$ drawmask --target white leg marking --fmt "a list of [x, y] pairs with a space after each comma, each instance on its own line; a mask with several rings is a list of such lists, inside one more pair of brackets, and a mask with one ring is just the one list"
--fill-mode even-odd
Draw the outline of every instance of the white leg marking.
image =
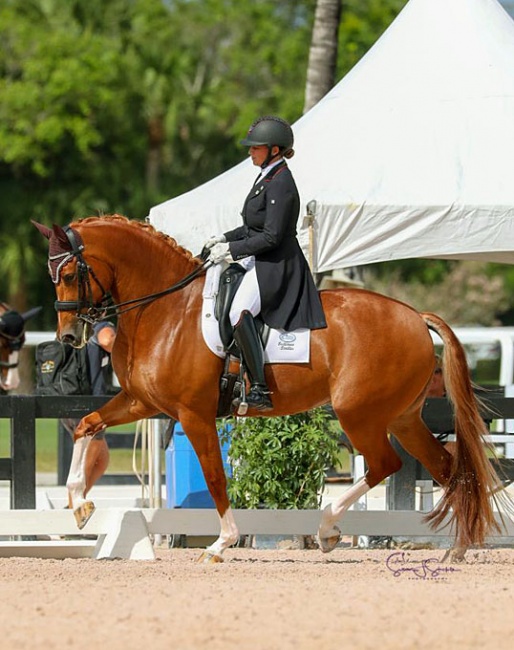
[[75, 510], [79, 505], [85, 502], [84, 493], [86, 485], [85, 468], [87, 449], [91, 440], [91, 436], [86, 436], [76, 440], [74, 444], [70, 469], [66, 485], [72, 500], [73, 509]]
[[341, 518], [344, 513], [349, 507], [370, 490], [369, 486], [366, 481], [365, 477], [363, 477], [333, 503], [326, 506], [323, 512], [321, 521], [318, 532], [318, 536], [323, 539], [331, 537], [338, 534], [338, 530], [335, 526], [337, 521]]
[[[1, 387], [5, 390], [11, 390], [15, 389], [19, 386], [20, 380], [18, 369], [17, 365], [16, 367], [8, 369], [5, 379], [1, 381]], [[18, 351], [14, 351], [9, 354], [8, 359], [8, 363], [11, 365], [18, 364], [19, 355]]]
[[206, 552], [213, 555], [217, 555], [221, 557], [226, 548], [228, 548], [237, 542], [239, 535], [236, 523], [235, 522], [231, 508], [229, 508], [222, 517], [220, 517], [221, 532], [219, 538], [210, 546], [206, 550]]

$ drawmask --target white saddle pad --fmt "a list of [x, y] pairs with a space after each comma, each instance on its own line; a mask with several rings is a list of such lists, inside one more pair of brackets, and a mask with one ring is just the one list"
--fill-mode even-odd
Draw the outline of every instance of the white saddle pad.
[[[310, 330], [301, 328], [290, 333], [283, 330], [271, 329], [265, 352], [265, 363], [309, 363], [310, 351]], [[214, 309], [216, 297], [219, 285], [219, 277], [223, 269], [222, 265], [214, 265], [207, 270], [203, 294], [202, 321], [202, 331], [205, 342], [211, 351], [221, 358], [225, 358], [226, 354], [223, 348], [219, 332], [219, 328]]]

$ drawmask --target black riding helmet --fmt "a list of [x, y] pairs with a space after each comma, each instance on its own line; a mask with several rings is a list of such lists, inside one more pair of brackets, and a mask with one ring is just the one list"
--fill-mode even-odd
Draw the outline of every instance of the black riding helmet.
[[262, 166], [264, 168], [269, 162], [272, 157], [271, 150], [273, 146], [277, 146], [283, 156], [290, 157], [293, 153], [294, 136], [291, 127], [286, 121], [281, 118], [273, 116], [267, 116], [257, 119], [250, 127], [246, 137], [240, 143], [244, 146], [260, 146], [264, 145], [268, 147], [268, 155]]

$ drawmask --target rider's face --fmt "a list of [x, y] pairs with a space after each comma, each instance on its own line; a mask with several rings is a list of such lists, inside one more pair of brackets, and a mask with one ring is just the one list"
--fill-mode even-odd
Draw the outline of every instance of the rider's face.
[[264, 145], [249, 146], [249, 154], [251, 158], [254, 165], [260, 167], [264, 162], [268, 154], [268, 146]]
[[[255, 145], [249, 147], [249, 154], [251, 158], [254, 165], [260, 167], [265, 161], [268, 155], [268, 149], [267, 145]], [[272, 152], [274, 158], [279, 152], [279, 148], [273, 145]]]

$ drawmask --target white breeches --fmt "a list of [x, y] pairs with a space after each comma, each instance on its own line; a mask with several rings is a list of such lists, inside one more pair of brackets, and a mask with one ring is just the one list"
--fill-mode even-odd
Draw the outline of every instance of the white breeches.
[[244, 265], [247, 270], [237, 291], [230, 310], [229, 318], [232, 326], [237, 324], [243, 311], [249, 311], [254, 317], [261, 312], [261, 303], [259, 287], [256, 274], [255, 263], [255, 259], [252, 257], [244, 260]]

